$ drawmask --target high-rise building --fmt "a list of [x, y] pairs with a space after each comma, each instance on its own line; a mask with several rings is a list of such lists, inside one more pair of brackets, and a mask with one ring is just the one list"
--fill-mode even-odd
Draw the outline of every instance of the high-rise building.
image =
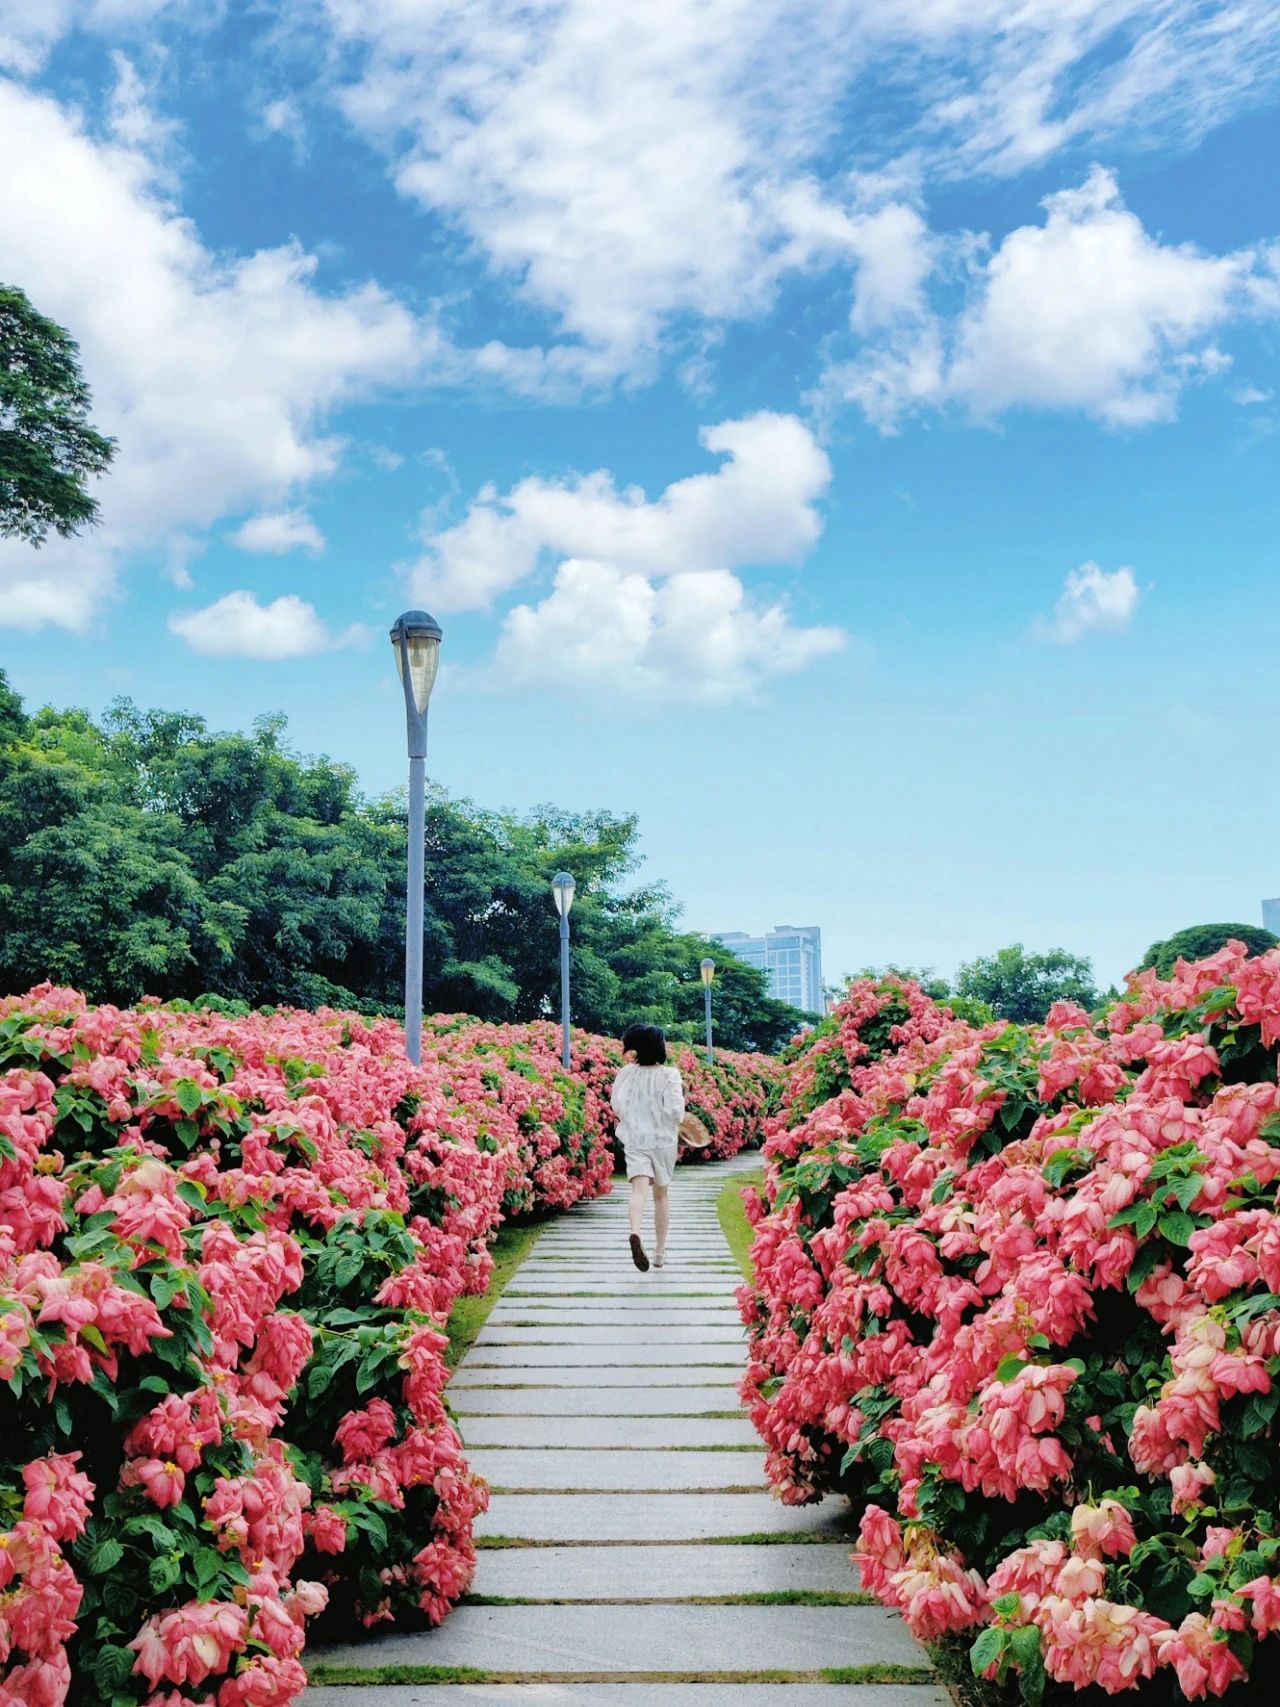
[[800, 927], [779, 924], [770, 932], [756, 936], [739, 931], [715, 933], [715, 939], [741, 959], [768, 973], [770, 995], [807, 1013], [822, 1014], [825, 1010], [821, 960], [821, 932], [818, 926]]
[[1262, 900], [1262, 919], [1263, 927], [1280, 937], [1280, 897]]

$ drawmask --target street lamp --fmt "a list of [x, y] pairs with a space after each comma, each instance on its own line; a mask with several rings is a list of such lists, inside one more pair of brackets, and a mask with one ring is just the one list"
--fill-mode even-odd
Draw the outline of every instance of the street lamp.
[[704, 988], [706, 1044], [706, 1060], [709, 1065], [713, 1063], [712, 988], [716, 966], [714, 959], [707, 957], [700, 961], [700, 972]]
[[425, 761], [427, 745], [427, 709], [437, 673], [442, 632], [438, 623], [424, 611], [404, 612], [389, 632], [404, 693], [409, 764], [408, 853], [405, 976], [405, 1034], [407, 1055], [416, 1065], [421, 1062], [425, 864]]
[[562, 1049], [562, 1066], [567, 1071], [570, 1067], [570, 993], [569, 916], [573, 903], [576, 887], [573, 875], [561, 870], [552, 879], [553, 900], [559, 917]]

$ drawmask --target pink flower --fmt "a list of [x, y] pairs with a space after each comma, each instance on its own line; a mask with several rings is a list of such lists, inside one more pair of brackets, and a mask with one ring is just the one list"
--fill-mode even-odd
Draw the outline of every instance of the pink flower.
[[1162, 1661], [1173, 1666], [1184, 1694], [1193, 1701], [1208, 1695], [1221, 1696], [1230, 1685], [1246, 1676], [1245, 1668], [1235, 1656], [1224, 1638], [1217, 1633], [1201, 1613], [1191, 1613], [1182, 1621], [1173, 1640], [1168, 1643], [1162, 1654]]
[[57, 1541], [73, 1540], [83, 1533], [91, 1509], [95, 1491], [90, 1479], [75, 1468], [81, 1457], [80, 1452], [53, 1454], [25, 1465], [22, 1474], [26, 1495], [23, 1506], [23, 1518], [39, 1524]]

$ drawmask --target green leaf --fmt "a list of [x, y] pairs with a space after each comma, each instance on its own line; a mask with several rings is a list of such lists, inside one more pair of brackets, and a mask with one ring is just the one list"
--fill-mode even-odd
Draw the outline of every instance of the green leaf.
[[993, 1610], [1000, 1616], [1006, 1618], [1014, 1616], [1021, 1610], [1021, 1598], [1018, 1593], [1012, 1592], [996, 1598], [992, 1603]]
[[995, 1372], [995, 1380], [1006, 1384], [1016, 1378], [1027, 1366], [1026, 1360], [1020, 1354], [1009, 1354], [1002, 1359]]
[[1182, 1246], [1188, 1246], [1191, 1236], [1196, 1230], [1196, 1224], [1192, 1217], [1182, 1210], [1164, 1212], [1160, 1215], [1158, 1224], [1161, 1236], [1170, 1242]]
[[148, 1568], [148, 1579], [152, 1592], [158, 1595], [164, 1594], [178, 1582], [182, 1573], [181, 1559], [173, 1554], [165, 1554], [152, 1560]]
[[194, 1081], [183, 1079], [178, 1081], [175, 1090], [175, 1099], [183, 1113], [188, 1116], [192, 1116], [203, 1106], [204, 1092]]
[[112, 1572], [124, 1557], [124, 1548], [120, 1541], [112, 1537], [107, 1537], [98, 1543], [89, 1554], [86, 1560], [86, 1567], [91, 1574], [104, 1576]]
[[1003, 1629], [988, 1627], [981, 1632], [972, 1644], [970, 1651], [970, 1661], [973, 1674], [981, 1678], [992, 1665], [1002, 1659], [1009, 1639], [1009, 1633]]

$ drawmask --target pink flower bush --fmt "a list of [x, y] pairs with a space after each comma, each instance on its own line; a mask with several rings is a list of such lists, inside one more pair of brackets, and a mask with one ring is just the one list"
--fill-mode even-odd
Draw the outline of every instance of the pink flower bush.
[[1280, 1137], [1280, 950], [1251, 961], [1236, 944], [1163, 980], [1143, 972], [1100, 1020], [1060, 1003], [1043, 1026], [971, 1025], [900, 979], [855, 982], [833, 1020], [793, 1051], [767, 1141], [765, 1192], [752, 1198], [754, 1283], [739, 1294], [753, 1349], [742, 1392], [768, 1449], [768, 1475], [782, 1500], [800, 1502], [843, 1491], [863, 1508], [858, 1564], [865, 1584], [925, 1638], [963, 1636], [976, 1673], [1039, 1700], [1046, 1683], [1110, 1694], [1144, 1688], [1151, 1699], [1215, 1698], [1239, 1685], [1266, 1693], [1280, 1671], [1280, 1645], [1263, 1641], [1280, 1627], [1280, 1474], [1275, 1421], [1280, 1399]]
[[[576, 1034], [573, 1072], [562, 1073], [555, 1030], [436, 1020], [421, 1068], [406, 1060], [399, 1026], [350, 1014], [280, 1011], [235, 1018], [181, 1004], [95, 1009], [74, 992], [46, 987], [0, 1002], [0, 1707], [289, 1707], [306, 1684], [300, 1658], [311, 1619], [342, 1633], [405, 1618], [437, 1623], [471, 1583], [474, 1521], [489, 1496], [469, 1468], [445, 1403], [448, 1312], [460, 1294], [484, 1292], [493, 1268], [487, 1246], [507, 1215], [558, 1210], [611, 1188], [609, 1085], [621, 1059], [615, 1044]], [[718, 1141], [732, 1149], [758, 1138], [770, 1067], [725, 1065], [701, 1088]]]

